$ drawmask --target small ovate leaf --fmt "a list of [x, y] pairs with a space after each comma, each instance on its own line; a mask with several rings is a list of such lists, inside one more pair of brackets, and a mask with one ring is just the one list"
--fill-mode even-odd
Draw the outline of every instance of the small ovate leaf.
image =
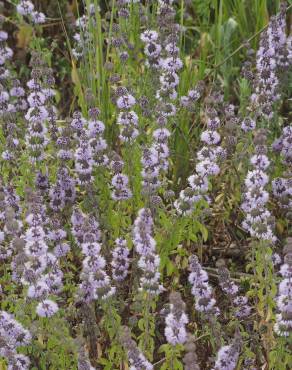
[[208, 238], [208, 231], [206, 227], [202, 224], [199, 224], [199, 228], [201, 233], [203, 237], [203, 241], [206, 242]]

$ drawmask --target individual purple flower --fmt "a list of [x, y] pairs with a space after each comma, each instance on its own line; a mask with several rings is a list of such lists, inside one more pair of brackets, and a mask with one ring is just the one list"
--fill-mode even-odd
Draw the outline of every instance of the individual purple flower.
[[145, 43], [147, 43], [155, 41], [158, 39], [158, 33], [156, 31], [152, 30], [146, 30], [140, 35], [140, 39]]
[[112, 179], [112, 185], [114, 188], [119, 189], [119, 190], [124, 188], [127, 187], [129, 181], [127, 176], [120, 173], [114, 175]]
[[28, 0], [20, 0], [19, 4], [17, 6], [17, 12], [22, 15], [29, 15], [33, 12], [34, 8], [34, 6], [32, 2]]
[[133, 111], [124, 111], [119, 113], [117, 121], [117, 124], [125, 126], [131, 125], [136, 126], [138, 125], [138, 118], [137, 114]]
[[54, 315], [59, 310], [58, 306], [54, 301], [47, 299], [43, 301], [42, 301], [37, 305], [36, 312], [40, 317], [50, 317]]
[[98, 135], [98, 136], [102, 135], [105, 129], [105, 126], [103, 122], [95, 119], [96, 120], [89, 120], [88, 123], [88, 131], [89, 137], [94, 137]]
[[131, 95], [127, 93], [127, 94], [120, 96], [117, 100], [117, 107], [120, 109], [130, 109], [134, 104], [135, 106], [136, 102], [135, 98]]
[[84, 118], [80, 112], [77, 111], [73, 113], [73, 118], [71, 122], [71, 128], [77, 133], [78, 137], [82, 131], [85, 127], [86, 123], [87, 123], [85, 118]]
[[147, 42], [144, 48], [144, 52], [150, 60], [158, 58], [160, 54], [162, 49], [160, 44], [156, 43], [157, 42], [150, 41], [148, 44]]
[[208, 131], [204, 131], [201, 135], [201, 141], [205, 142], [208, 145], [215, 145], [219, 143], [221, 138], [220, 137], [219, 133], [213, 130], [206, 130]]
[[161, 61], [161, 65], [162, 69], [166, 70], [167, 71], [173, 71], [171, 72], [177, 71], [183, 67], [183, 64], [180, 58], [177, 58], [169, 57]]
[[46, 17], [44, 13], [36, 11], [35, 11], [31, 13], [32, 22], [35, 24], [42, 24], [46, 22]]
[[256, 122], [252, 119], [249, 117], [247, 117], [242, 120], [241, 125], [242, 130], [246, 132], [254, 130], [256, 127]]
[[60, 258], [66, 256], [70, 250], [70, 245], [67, 243], [61, 242], [63, 243], [58, 243], [54, 249], [54, 255], [58, 258]]
[[267, 174], [260, 169], [255, 168], [255, 169], [248, 172], [246, 177], [245, 180], [245, 186], [249, 189], [255, 187], [263, 187], [267, 184], [269, 179]]
[[215, 176], [219, 174], [220, 172], [220, 168], [217, 163], [214, 162], [209, 159], [206, 159], [202, 161], [197, 163], [196, 168], [197, 173], [201, 176]]
[[36, 299], [38, 300], [46, 297], [50, 292], [50, 290], [47, 284], [43, 279], [39, 279], [35, 284], [31, 285], [28, 287], [27, 296], [30, 298]]
[[251, 157], [250, 161], [253, 166], [261, 170], [264, 170], [268, 168], [270, 164], [270, 162], [267, 156], [262, 154], [256, 154]]

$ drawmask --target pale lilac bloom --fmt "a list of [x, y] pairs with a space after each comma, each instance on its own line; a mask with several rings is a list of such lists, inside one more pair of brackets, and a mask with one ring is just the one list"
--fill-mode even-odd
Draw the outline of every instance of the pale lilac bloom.
[[57, 304], [54, 301], [47, 299], [43, 301], [42, 301], [37, 305], [36, 312], [40, 317], [51, 317], [57, 313], [59, 309]]

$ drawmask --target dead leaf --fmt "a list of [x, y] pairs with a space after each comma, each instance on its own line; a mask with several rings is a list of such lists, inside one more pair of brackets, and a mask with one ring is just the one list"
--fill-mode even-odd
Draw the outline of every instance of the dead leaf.
[[102, 356], [102, 348], [99, 342], [96, 343], [98, 357], [99, 358], [103, 357]]
[[20, 27], [16, 35], [17, 39], [17, 47], [21, 49], [26, 49], [31, 39], [33, 28], [29, 25], [24, 25]]

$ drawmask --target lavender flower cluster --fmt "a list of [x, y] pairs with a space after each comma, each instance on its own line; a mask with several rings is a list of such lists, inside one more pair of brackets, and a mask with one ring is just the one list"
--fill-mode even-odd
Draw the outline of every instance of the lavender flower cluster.
[[122, 282], [127, 276], [129, 272], [130, 261], [129, 256], [129, 250], [127, 246], [127, 242], [124, 238], [119, 238], [115, 240], [115, 242], [116, 247], [113, 249], [112, 254], [112, 263], [111, 261], [112, 269], [112, 275], [114, 280], [118, 282]]
[[194, 210], [196, 204], [202, 199], [210, 203], [210, 200], [207, 194], [209, 186], [208, 183], [209, 176], [216, 176], [220, 173], [220, 169], [219, 165], [222, 158], [225, 158], [226, 154], [226, 150], [221, 146], [219, 144], [221, 140], [221, 136], [217, 130], [221, 125], [220, 120], [215, 109], [209, 111], [209, 115], [207, 118], [207, 126], [208, 130], [203, 131], [201, 135], [201, 140], [205, 145], [197, 153], [197, 157], [196, 172], [188, 178], [189, 187], [186, 188], [180, 192], [179, 197], [174, 203], [174, 205], [178, 213], [182, 215], [191, 215]]
[[291, 38], [287, 38], [286, 33], [286, 7], [284, 2], [283, 2], [280, 13], [276, 16], [271, 18], [268, 28], [262, 33], [260, 41], [260, 46], [257, 52], [256, 59], [256, 66], [257, 72], [255, 84], [255, 91], [251, 98], [251, 103], [256, 109], [258, 115], [263, 115], [261, 116], [270, 121], [273, 117], [273, 104], [280, 99], [279, 88], [279, 70], [288, 68], [291, 61]]
[[232, 343], [228, 345], [222, 346], [218, 352], [217, 357], [215, 364], [215, 367], [211, 370], [232, 370], [236, 369], [237, 364], [240, 352], [241, 344], [241, 342], [239, 338], [235, 338]]
[[188, 279], [189, 282], [192, 286], [192, 294], [195, 299], [195, 309], [201, 313], [217, 315], [219, 314], [219, 310], [216, 306], [216, 301], [213, 295], [213, 291], [211, 287], [208, 282], [208, 275], [206, 271], [202, 267], [200, 264], [197, 256], [194, 255], [189, 258], [189, 267], [190, 273]]
[[[183, 96], [179, 94], [184, 81], [180, 72], [184, 67], [183, 50], [184, 32], [189, 30], [176, 23], [177, 11], [173, 0], [160, 0], [156, 3], [118, 0], [102, 22], [99, 16], [103, 12], [91, 0], [79, 8], [86, 13], [76, 21], [75, 45], [72, 64], [81, 81], [79, 107], [67, 116], [66, 105], [59, 114], [56, 107], [57, 95], [55, 89], [56, 81], [41, 52], [32, 51], [30, 63], [31, 71], [26, 92], [13, 65], [13, 51], [7, 45], [8, 33], [0, 29], [0, 118], [1, 122], [0, 237], [0, 257], [3, 267], [0, 289], [2, 309], [17, 310], [14, 299], [8, 304], [10, 290], [28, 306], [33, 308], [33, 313], [20, 312], [31, 322], [31, 334], [8, 312], [0, 310], [0, 352], [9, 370], [29, 369], [38, 354], [29, 348], [30, 358], [19, 353], [36, 338], [49, 350], [51, 345], [46, 329], [57, 331], [59, 321], [71, 328], [64, 335], [82, 336], [87, 342], [78, 350], [74, 343], [73, 355], [68, 351], [80, 370], [91, 370], [103, 363], [108, 368], [124, 367], [127, 358], [130, 370], [153, 370], [171, 355], [172, 365], [189, 370], [199, 370], [199, 364], [210, 349], [201, 350], [211, 335], [218, 357], [209, 357], [203, 365], [214, 370], [234, 370], [239, 366], [248, 366], [241, 353], [250, 349], [259, 339], [254, 334], [251, 341], [244, 341], [252, 311], [258, 309], [240, 290], [227, 268], [227, 259], [216, 264], [223, 301], [230, 304], [228, 332], [215, 332], [221, 323], [221, 302], [209, 282], [208, 269], [203, 267], [197, 255], [190, 255], [198, 247], [193, 241], [192, 215], [200, 206], [210, 202], [211, 179], [223, 172], [226, 179], [229, 162], [235, 159], [237, 138], [234, 133], [243, 130], [246, 142], [253, 136], [254, 152], [249, 160], [251, 168], [244, 179], [244, 192], [240, 209], [244, 212], [243, 229], [254, 238], [274, 245], [289, 233], [286, 229], [278, 233], [268, 191], [270, 178], [278, 154], [280, 158], [278, 176], [272, 180], [273, 194], [285, 216], [278, 225], [289, 225], [291, 218], [291, 168], [292, 126], [285, 126], [279, 139], [274, 141], [275, 162], [268, 147], [276, 103], [280, 101], [283, 79], [291, 61], [291, 38], [286, 35], [286, 6], [282, 6], [279, 15], [271, 18], [270, 24], [262, 34], [256, 62], [256, 79], [250, 79], [254, 91], [246, 111], [237, 102], [225, 103], [223, 92], [214, 84], [208, 94], [208, 83], [200, 81]], [[203, 127], [198, 138], [202, 144], [195, 156], [195, 170], [173, 184], [171, 151], [173, 127], [180, 127], [180, 118], [197, 117], [201, 114]], [[292, 323], [292, 242], [289, 237], [283, 251], [284, 261], [279, 272], [281, 278], [276, 299], [277, 313], [274, 328], [277, 337], [290, 338]], [[49, 19], [28, 0], [20, 0], [16, 6], [18, 21], [27, 22], [38, 44], [38, 33], [46, 32], [40, 25]], [[146, 79], [153, 82], [149, 98], [140, 94], [140, 86], [135, 92], [132, 72], [112, 73], [127, 66], [127, 59], [136, 62], [142, 57], [146, 63], [139, 65]], [[161, 328], [155, 309], [165, 298], [167, 289], [177, 289], [169, 295], [168, 310]], [[95, 62], [103, 71], [84, 77], [89, 56], [98, 59], [105, 49], [106, 56]], [[238, 225], [232, 225], [230, 234], [223, 217], [220, 228], [224, 245]], [[175, 189], [179, 195], [173, 204], [163, 205], [161, 194], [174, 194]], [[191, 293], [194, 298], [194, 310], [188, 308], [186, 277], [191, 287]], [[102, 82], [102, 88], [95, 91], [86, 85], [91, 78]], [[163, 340], [163, 331], [165, 338], [158, 353], [165, 350], [165, 359], [155, 353], [157, 343]], [[135, 42], [125, 34], [129, 27], [135, 27]], [[255, 267], [255, 276], [247, 274], [253, 288], [258, 272]], [[236, 208], [238, 199], [234, 196], [227, 207]], [[276, 253], [272, 258], [275, 265], [281, 263], [281, 257]], [[111, 99], [106, 95], [108, 74], [110, 83]], [[212, 242], [222, 242], [215, 229]], [[206, 255], [214, 263], [211, 245]], [[179, 183], [186, 178], [189, 185], [184, 189]], [[132, 172], [131, 154], [137, 154]], [[117, 57], [113, 48], [118, 49], [118, 67], [113, 62]], [[234, 328], [235, 335], [232, 340], [226, 338]], [[189, 2], [182, 2], [182, 10], [190, 7]], [[182, 274], [189, 262], [188, 277]], [[131, 16], [138, 21], [130, 25], [128, 21]], [[196, 354], [197, 344], [200, 350], [200, 362]], [[134, 310], [137, 306], [142, 307], [138, 315]], [[136, 329], [141, 331], [136, 344]], [[202, 334], [197, 339], [190, 331]], [[140, 21], [142, 28], [137, 32], [136, 27]], [[97, 100], [103, 109], [96, 108]], [[177, 214], [191, 217], [178, 218]], [[244, 116], [240, 122], [241, 108]], [[258, 356], [257, 365], [263, 360]]]
[[291, 179], [292, 159], [292, 126], [287, 126], [283, 128], [283, 132], [280, 138], [274, 141], [273, 145], [273, 149], [277, 152], [281, 154], [282, 162], [287, 170], [284, 177], [279, 177], [275, 178], [272, 182], [272, 189], [274, 197], [278, 200], [280, 207], [284, 209], [287, 213], [292, 211], [292, 183]]
[[279, 285], [278, 292], [277, 303], [277, 307], [279, 312], [276, 318], [276, 323], [274, 329], [277, 334], [281, 336], [287, 337], [291, 334], [292, 326], [292, 239], [290, 236], [287, 241], [283, 251], [284, 255], [284, 263], [280, 269], [280, 273], [283, 278]]
[[93, 216], [86, 216], [77, 209], [75, 209], [71, 216], [72, 226], [72, 233], [75, 237], [76, 241], [80, 247], [83, 255], [82, 270], [80, 277], [81, 279], [78, 296], [79, 300], [89, 303], [95, 300], [105, 300], [115, 294], [115, 287], [111, 286], [110, 278], [105, 270], [106, 262], [104, 258], [101, 254], [101, 246], [100, 241], [101, 235], [98, 222]]
[[31, 336], [28, 330], [23, 327], [19, 322], [14, 319], [12, 315], [4, 311], [0, 311], [0, 334], [1, 338], [0, 351], [0, 356], [6, 358], [8, 361], [8, 365], [7, 369], [12, 370], [16, 369], [20, 369], [25, 370], [30, 368], [30, 361], [28, 357], [22, 354], [18, 354], [17, 351], [18, 347], [29, 345], [31, 341]]
[[46, 123], [49, 119], [55, 121], [56, 117], [56, 108], [51, 103], [51, 99], [54, 94], [52, 87], [54, 80], [51, 75], [51, 71], [46, 68], [42, 58], [38, 53], [33, 53], [30, 64], [32, 65], [31, 78], [27, 84], [30, 91], [27, 100], [29, 107], [25, 116], [28, 123], [28, 129], [25, 136], [26, 144], [30, 154], [30, 159], [32, 163], [35, 163], [43, 161], [45, 157], [45, 149], [49, 141], [47, 135], [48, 131]]
[[79, 148], [76, 149], [75, 154], [75, 158], [78, 162], [77, 168], [77, 172], [81, 174], [84, 173], [89, 180], [85, 182], [91, 182], [91, 176], [89, 177], [95, 167], [107, 166], [110, 163], [107, 155], [107, 144], [103, 136], [104, 135], [105, 125], [102, 121], [98, 119], [100, 111], [97, 107], [93, 107], [88, 110], [89, 121], [82, 117], [81, 112], [76, 112], [73, 114], [73, 118], [71, 122], [71, 126], [79, 143]]
[[[3, 131], [5, 135], [5, 148], [2, 153], [2, 159], [6, 161], [15, 161], [20, 145], [20, 131], [17, 122], [17, 116], [27, 109], [27, 103], [25, 97], [25, 91], [21, 85], [21, 83], [16, 77], [16, 73], [13, 69], [10, 61], [13, 56], [13, 51], [7, 44], [8, 34], [5, 30], [0, 30], [0, 116], [3, 121]], [[2, 18], [0, 18], [0, 24], [2, 27]]]
[[92, 35], [89, 30], [91, 21], [93, 25], [96, 24], [94, 19], [95, 15], [95, 7], [93, 3], [89, 3], [89, 7], [85, 6], [85, 13], [76, 20], [75, 24], [77, 31], [73, 37], [75, 45], [72, 51], [73, 56], [78, 60], [84, 58], [90, 47], [92, 42]]
[[163, 286], [159, 283], [160, 279], [159, 266], [160, 262], [160, 258], [156, 251], [156, 240], [152, 237], [153, 229], [153, 221], [150, 209], [144, 208], [139, 210], [137, 219], [135, 219], [133, 231], [133, 242], [135, 249], [139, 256], [138, 265], [142, 272], [142, 275], [140, 279], [140, 290], [148, 293], [152, 296], [158, 295], [164, 290]]
[[111, 163], [110, 164], [112, 170], [114, 174], [111, 183], [113, 187], [112, 195], [112, 199], [116, 201], [127, 200], [131, 198], [132, 198], [132, 192], [129, 186], [129, 180], [128, 176], [122, 173], [123, 167], [124, 167], [124, 163], [122, 159], [121, 159], [119, 155], [115, 154], [112, 159]]
[[120, 127], [120, 133], [119, 137], [123, 143], [133, 143], [139, 134], [139, 132], [137, 128], [138, 124], [138, 116], [132, 108], [136, 103], [136, 99], [130, 94], [128, 92], [126, 88], [117, 88], [118, 97], [116, 103], [118, 108], [120, 112], [117, 119], [117, 123]]
[[230, 299], [231, 304], [236, 308], [234, 313], [236, 317], [240, 319], [248, 317], [251, 313], [251, 307], [248, 303], [248, 298], [243, 295], [238, 295], [239, 291], [239, 286], [232, 281], [230, 277], [230, 273], [226, 267], [222, 266], [219, 270], [219, 283], [222, 290]]
[[199, 81], [195, 87], [195, 88], [189, 90], [186, 96], [182, 96], [180, 100], [181, 105], [191, 111], [193, 111], [194, 110], [196, 106], [196, 102], [201, 98], [204, 91], [205, 85], [204, 81]]
[[[1, 30], [0, 33], [0, 62], [1, 68], [12, 58], [13, 54], [13, 52], [11, 48], [7, 46], [8, 33], [3, 30]], [[1, 80], [6, 78], [10, 75], [9, 71], [2, 69], [1, 72]], [[3, 20], [1, 16], [1, 18], [1, 27]]]
[[121, 334], [121, 341], [123, 346], [127, 352], [128, 357], [131, 367], [130, 365], [130, 370], [153, 370], [153, 365], [148, 361], [144, 355], [137, 346], [135, 342], [131, 337], [131, 333], [128, 327], [124, 327]]
[[[156, 97], [157, 101], [156, 108], [157, 113], [156, 122], [158, 128], [153, 131], [153, 141], [152, 146], [144, 149], [142, 159], [142, 184], [145, 194], [149, 196], [153, 194], [161, 185], [160, 174], [167, 172], [169, 165], [168, 157], [169, 153], [168, 140], [170, 136], [170, 132], [166, 127], [170, 119], [176, 115], [176, 108], [173, 102], [177, 97], [177, 88], [179, 84], [179, 77], [178, 72], [183, 66], [182, 60], [179, 58], [178, 35], [179, 25], [174, 23], [174, 10], [171, 1], [159, 1], [158, 16], [166, 15], [169, 22], [166, 28], [164, 22], [160, 24], [161, 29], [159, 34], [157, 31], [148, 29], [139, 36], [145, 45], [144, 52], [147, 57], [146, 66], [152, 69], [154, 73], [156, 72], [159, 83], [159, 87], [156, 92]], [[160, 39], [161, 33], [165, 36]]]
[[178, 344], [184, 344], [187, 339], [187, 334], [185, 326], [188, 322], [188, 318], [185, 312], [185, 304], [182, 299], [180, 293], [174, 292], [169, 296], [170, 306], [170, 313], [166, 316], [165, 323], [166, 323], [165, 334], [167, 342], [174, 346]]
[[255, 145], [255, 154], [250, 158], [250, 162], [254, 169], [249, 171], [248, 172], [244, 181], [246, 191], [243, 196], [244, 200], [241, 206], [246, 215], [242, 225], [251, 235], [251, 236], [261, 240], [269, 241], [273, 243], [276, 242], [276, 237], [274, 231], [274, 219], [271, 214], [266, 205], [269, 199], [269, 194], [265, 188], [268, 184], [269, 180], [269, 176], [266, 172], [270, 165], [270, 161], [266, 155], [267, 151], [266, 140], [267, 140], [266, 131], [263, 129], [257, 132], [254, 139]]
[[32, 200], [31, 207], [26, 218], [28, 227], [23, 238], [25, 241], [24, 251], [26, 260], [21, 280], [24, 285], [28, 287], [27, 292], [27, 297], [39, 301], [36, 310], [37, 314], [42, 317], [52, 317], [58, 310], [58, 305], [52, 300], [48, 296], [58, 293], [62, 287], [62, 283], [63, 273], [60, 268], [57, 257], [49, 251], [47, 240], [47, 236], [44, 228], [46, 219], [45, 210], [41, 203], [41, 198], [36, 195], [32, 194]]
[[18, 14], [26, 18], [35, 24], [41, 24], [45, 23], [46, 19], [46, 17], [44, 13], [36, 11], [34, 5], [31, 1], [27, 0], [20, 0], [16, 7], [17, 11]]

